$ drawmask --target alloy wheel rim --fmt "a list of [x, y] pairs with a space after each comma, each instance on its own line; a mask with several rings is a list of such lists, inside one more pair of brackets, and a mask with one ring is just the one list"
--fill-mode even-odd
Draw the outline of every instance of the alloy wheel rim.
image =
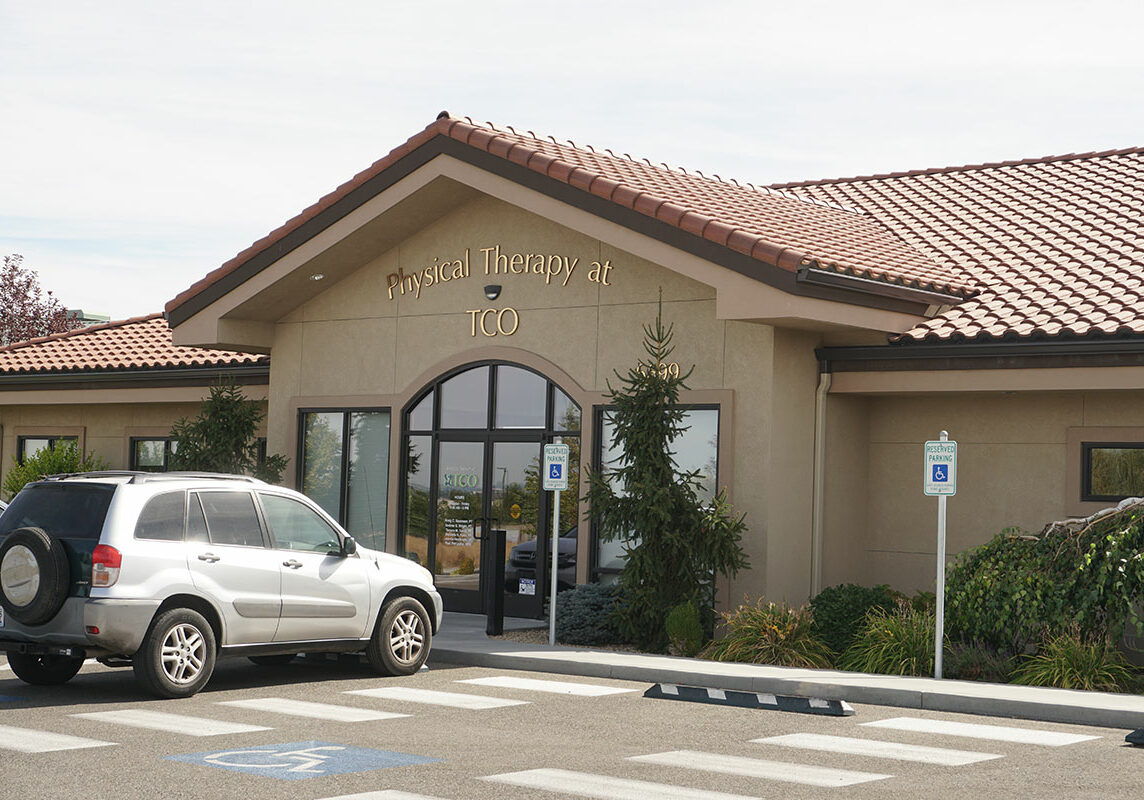
[[419, 656], [424, 644], [424, 631], [422, 619], [415, 611], [405, 610], [398, 614], [393, 623], [390, 633], [390, 650], [396, 660], [406, 664], [415, 662]]
[[181, 685], [192, 683], [202, 674], [206, 658], [206, 642], [201, 632], [193, 625], [183, 623], [170, 629], [163, 641], [161, 651], [161, 660], [163, 671], [171, 682]]

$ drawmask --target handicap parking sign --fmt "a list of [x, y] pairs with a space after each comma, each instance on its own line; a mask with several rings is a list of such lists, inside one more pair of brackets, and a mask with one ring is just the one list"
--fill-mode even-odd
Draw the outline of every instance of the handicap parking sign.
[[171, 756], [167, 760], [179, 761], [286, 780], [295, 780], [413, 765], [433, 763], [440, 759], [395, 752], [369, 749], [311, 740], [307, 741]]
[[933, 464], [931, 480], [936, 483], [941, 482], [948, 482], [949, 475], [948, 470], [949, 469], [947, 464]]
[[567, 471], [569, 456], [569, 446], [562, 444], [548, 444], [543, 447], [544, 465], [542, 487], [543, 491], [564, 491], [568, 489], [568, 478]]
[[956, 494], [957, 486], [957, 442], [946, 440], [925, 442], [924, 456], [923, 490], [926, 495], [951, 496]]

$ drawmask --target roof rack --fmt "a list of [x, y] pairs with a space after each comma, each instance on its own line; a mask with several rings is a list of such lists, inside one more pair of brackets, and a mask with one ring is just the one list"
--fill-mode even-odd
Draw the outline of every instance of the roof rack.
[[134, 471], [129, 470], [100, 470], [94, 471], [55, 474], [41, 478], [42, 481], [56, 481], [75, 478], [128, 478], [127, 483], [132, 484], [154, 481], [195, 479], [200, 480], [212, 480], [241, 481], [253, 484], [264, 484], [260, 479], [242, 475], [189, 471], [159, 472]]

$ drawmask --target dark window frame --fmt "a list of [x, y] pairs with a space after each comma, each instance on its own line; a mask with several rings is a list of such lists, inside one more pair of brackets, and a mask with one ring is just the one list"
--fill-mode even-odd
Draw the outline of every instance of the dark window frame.
[[27, 440], [48, 440], [48, 450], [54, 450], [58, 442], [75, 441], [79, 446], [79, 436], [75, 435], [18, 435], [16, 449], [17, 457], [17, 463], [23, 466], [25, 459], [24, 445]]
[[[145, 471], [166, 472], [170, 471], [170, 458], [173, 451], [172, 446], [176, 441], [173, 437], [165, 436], [131, 436], [129, 440], [129, 469], [133, 471]], [[162, 468], [157, 470], [151, 470], [138, 466], [137, 442], [160, 442], [164, 442], [164, 451]]]
[[[1144, 450], [1144, 442], [1096, 441], [1083, 441], [1081, 445], [1081, 502], [1118, 502], [1134, 495], [1106, 495], [1094, 494], [1092, 490], [1092, 451], [1099, 449]], [[1140, 495], [1144, 495], [1143, 490]]]

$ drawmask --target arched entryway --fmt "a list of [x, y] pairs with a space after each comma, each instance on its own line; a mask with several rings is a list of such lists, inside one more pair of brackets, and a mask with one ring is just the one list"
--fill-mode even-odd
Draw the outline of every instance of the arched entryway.
[[[403, 553], [431, 569], [448, 610], [480, 612], [482, 550], [492, 529], [506, 530], [505, 610], [508, 615], [541, 617], [549, 579], [551, 524], [550, 494], [540, 490], [539, 471], [543, 444], [561, 441], [571, 447], [570, 474], [579, 474], [582, 409], [559, 386], [534, 370], [507, 361], [488, 361], [466, 365], [441, 376], [414, 397], [402, 412], [402, 481], [400, 523]], [[558, 580], [565, 585], [575, 584], [578, 507], [577, 491], [562, 492]]]

